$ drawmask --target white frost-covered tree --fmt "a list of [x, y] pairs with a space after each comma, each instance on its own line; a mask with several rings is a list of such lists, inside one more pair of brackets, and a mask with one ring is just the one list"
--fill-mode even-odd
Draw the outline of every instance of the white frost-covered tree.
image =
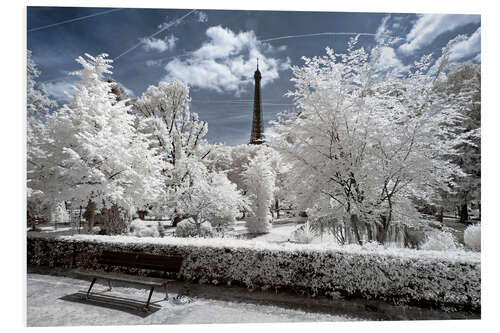
[[190, 112], [190, 104], [189, 87], [181, 81], [175, 80], [171, 82], [162, 81], [156, 86], [151, 86], [134, 102], [134, 109], [136, 110], [141, 130], [151, 135], [151, 145], [156, 148], [170, 168], [174, 167], [179, 159], [184, 157], [199, 156], [201, 159], [205, 153], [203, 150], [205, 142], [204, 138], [208, 129], [207, 123], [199, 120], [198, 114]]
[[200, 121], [198, 115], [190, 112], [189, 86], [179, 81], [175, 80], [171, 82], [162, 81], [156, 86], [151, 86], [135, 101], [134, 106], [137, 116], [137, 128], [148, 135], [150, 148], [155, 150], [157, 155], [161, 160], [162, 186], [165, 192], [169, 194], [166, 199], [155, 203], [156, 208], [162, 210], [168, 210], [174, 220], [174, 225], [185, 217], [182, 213], [183, 209], [176, 207], [179, 202], [170, 198], [177, 197], [185, 190], [194, 184], [193, 179], [200, 179], [206, 172], [196, 173], [200, 170], [202, 161], [209, 151], [205, 149], [206, 145], [204, 137], [207, 132], [207, 125], [205, 121]]
[[246, 222], [247, 229], [251, 233], [264, 233], [269, 232], [271, 225], [272, 217], [270, 210], [274, 199], [275, 181], [276, 176], [273, 170], [267, 155], [263, 150], [258, 150], [257, 154], [250, 162], [244, 173], [244, 177], [248, 196], [251, 201], [251, 215], [247, 217]]
[[459, 127], [450, 129], [465, 137], [466, 141], [462, 142], [456, 147], [460, 154], [449, 157], [453, 162], [460, 166], [465, 175], [456, 175], [454, 178], [453, 195], [445, 195], [444, 200], [448, 207], [452, 206], [458, 207], [459, 214], [461, 222], [465, 222], [469, 219], [468, 212], [469, 203], [473, 202], [480, 207], [481, 197], [481, 137], [480, 133], [481, 121], [481, 66], [470, 62], [455, 64], [446, 75], [446, 79], [440, 81], [436, 88], [436, 95], [442, 105], [452, 105], [460, 111], [462, 118]]
[[126, 105], [124, 101], [117, 101], [115, 96], [111, 91], [113, 85], [105, 80], [104, 75], [110, 74], [111, 62], [105, 54], [94, 57], [86, 54], [86, 58], [80, 57], [75, 60], [84, 68], [73, 74], [81, 76], [81, 81], [75, 84], [71, 102], [47, 117], [44, 134], [30, 141], [33, 145], [33, 153], [29, 155], [28, 163], [31, 167], [28, 172], [28, 178], [33, 189], [39, 190], [56, 202], [70, 200], [74, 203], [85, 205], [90, 200], [96, 204], [98, 209], [104, 204], [117, 205], [127, 210], [131, 207], [141, 207], [157, 199], [162, 194], [161, 177], [161, 162], [154, 149], [150, 147], [148, 135], [136, 130], [135, 126], [135, 117], [129, 111], [131, 107]]
[[44, 85], [36, 82], [36, 80], [41, 74], [36, 65], [32, 57], [32, 53], [29, 49], [27, 52], [27, 111], [28, 119], [30, 120], [34, 118], [42, 119], [48, 114], [50, 110], [57, 107], [57, 103], [49, 97]]
[[[45, 119], [49, 112], [57, 107], [57, 103], [49, 97], [43, 84], [36, 83], [36, 79], [41, 75], [32, 57], [32, 53], [29, 49], [27, 52], [27, 115], [27, 158], [29, 160], [38, 153], [36, 146], [37, 139], [45, 134]], [[35, 229], [35, 220], [43, 215], [48, 219], [50, 218], [49, 213], [53, 205], [51, 202], [47, 201], [41, 192], [32, 190], [29, 178], [28, 177], [27, 213], [28, 222], [32, 224], [32, 228]], [[33, 167], [28, 162], [28, 171]]]
[[[179, 161], [180, 165], [177, 166], [182, 172], [187, 175], [178, 186], [170, 188], [166, 196], [166, 201], [170, 211], [171, 216], [180, 216], [192, 223], [200, 235], [202, 223], [208, 222], [214, 227], [219, 230], [223, 230], [225, 227], [234, 223], [241, 210], [247, 208], [247, 202], [237, 189], [235, 184], [231, 183], [227, 178], [225, 174], [220, 172], [209, 172], [203, 163], [195, 158], [191, 157]], [[189, 172], [185, 173], [183, 172], [189, 168]]]
[[278, 211], [282, 208], [281, 205], [285, 201], [289, 206], [290, 202], [287, 197], [287, 191], [285, 187], [285, 182], [288, 172], [288, 167], [283, 161], [279, 153], [270, 146], [245, 144], [234, 146], [218, 145], [210, 145], [210, 153], [204, 161], [207, 167], [213, 170], [225, 172], [229, 180], [237, 185], [237, 188], [245, 194], [248, 192], [245, 177], [245, 171], [248, 167], [250, 162], [260, 150], [264, 153], [275, 175], [274, 194], [274, 209], [279, 217]]
[[[440, 70], [434, 77], [427, 74], [431, 56], [424, 56], [409, 75], [403, 77], [396, 73], [381, 69], [378, 62], [381, 52], [378, 46], [370, 54], [362, 48], [356, 48], [357, 38], [350, 40], [347, 54], [335, 54], [333, 50], [327, 48], [327, 56], [306, 58], [304, 67], [293, 67], [295, 90], [288, 94], [294, 98], [298, 111], [281, 117], [276, 123], [273, 129], [280, 137], [275, 146], [286, 162], [291, 164], [292, 175], [290, 179], [296, 200], [301, 207], [309, 210], [309, 215], [321, 224], [328, 219], [330, 230], [335, 230], [339, 240], [361, 243], [365, 239], [386, 242], [388, 233], [395, 223], [412, 223], [419, 220], [412, 200], [416, 198], [427, 200], [435, 196], [438, 188], [444, 188], [460, 170], [444, 156], [457, 154], [455, 147], [462, 139], [451, 129], [459, 124], [461, 115], [453, 105], [443, 107], [434, 101], [434, 88], [440, 77]], [[438, 63], [444, 64], [450, 43]]]

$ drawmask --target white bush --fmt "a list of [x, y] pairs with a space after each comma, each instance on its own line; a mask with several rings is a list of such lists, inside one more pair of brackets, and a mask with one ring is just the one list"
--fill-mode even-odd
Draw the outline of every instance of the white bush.
[[295, 241], [299, 243], [305, 243], [307, 244], [312, 242], [316, 235], [315, 234], [311, 228], [308, 222], [307, 223], [299, 227], [294, 231], [292, 233], [291, 238]]
[[481, 251], [481, 228], [479, 224], [475, 224], [477, 225], [472, 225], [468, 226], [464, 232], [464, 242], [467, 247], [475, 251]]
[[140, 219], [136, 219], [131, 222], [130, 227], [130, 235], [138, 237], [160, 237], [159, 226], [158, 222], [152, 221], [145, 221]]
[[185, 219], [177, 224], [175, 235], [178, 237], [194, 237], [198, 236], [205, 237], [211, 236], [213, 233], [211, 224], [208, 222], [204, 222], [199, 225], [199, 231], [197, 225], [193, 219]]
[[433, 231], [426, 235], [426, 238], [424, 242], [420, 247], [423, 250], [448, 251], [446, 250], [456, 250], [459, 246], [452, 233], [445, 231]]
[[55, 205], [52, 212], [51, 217], [51, 221], [55, 223], [66, 223], [70, 222], [70, 217], [68, 211], [66, 210], [64, 202]]

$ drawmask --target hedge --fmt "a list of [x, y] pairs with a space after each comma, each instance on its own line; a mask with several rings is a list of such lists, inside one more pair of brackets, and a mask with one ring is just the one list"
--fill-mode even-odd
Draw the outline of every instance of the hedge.
[[[480, 254], [462, 251], [453, 253], [404, 249], [391, 250], [375, 247], [371, 250], [357, 246], [332, 247], [293, 244], [281, 245], [229, 239], [188, 239], [168, 237], [158, 239], [115, 236], [42, 236], [42, 234], [29, 233], [27, 244], [28, 264], [64, 268], [103, 269], [95, 262], [95, 257], [105, 250], [126, 251], [139, 251], [145, 253], [184, 256], [184, 261], [180, 275], [181, 279], [216, 284], [242, 284], [250, 288], [273, 289], [289, 289], [312, 295], [342, 295], [346, 297], [358, 297], [388, 301], [394, 304], [404, 304], [438, 308], [453, 311], [468, 311], [479, 312], [481, 308], [481, 273]], [[148, 273], [143, 271], [129, 271], [129, 273], [142, 274]]]

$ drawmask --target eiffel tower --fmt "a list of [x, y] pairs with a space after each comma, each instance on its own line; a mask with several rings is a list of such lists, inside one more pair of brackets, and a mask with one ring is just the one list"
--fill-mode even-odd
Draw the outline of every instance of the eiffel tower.
[[261, 74], [258, 67], [258, 58], [257, 60], [257, 69], [254, 74], [255, 85], [254, 92], [253, 120], [252, 125], [250, 141], [250, 144], [260, 144], [264, 143], [264, 137], [263, 118], [261, 104], [260, 86]]

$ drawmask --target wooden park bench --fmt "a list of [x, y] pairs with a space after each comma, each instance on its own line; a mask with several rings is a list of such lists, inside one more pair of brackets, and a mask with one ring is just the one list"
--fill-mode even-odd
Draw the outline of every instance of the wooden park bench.
[[[163, 287], [165, 292], [165, 296], [164, 300], [168, 300], [167, 282], [172, 280], [167, 279], [167, 273], [179, 273], [183, 259], [181, 256], [169, 256], [148, 254], [129, 252], [120, 252], [104, 251], [101, 256], [97, 258], [97, 263], [106, 266], [105, 272], [97, 271], [89, 271], [75, 270], [72, 272], [80, 276], [93, 278], [86, 295], [87, 300], [89, 298], [92, 289], [97, 279], [107, 280], [109, 289], [107, 290], [112, 290], [111, 281], [116, 281], [142, 285], [150, 287], [149, 296], [144, 309], [148, 312], [151, 298], [155, 287]], [[162, 277], [160, 278], [133, 275], [110, 272], [114, 267], [123, 267], [148, 270], [162, 272]]]

